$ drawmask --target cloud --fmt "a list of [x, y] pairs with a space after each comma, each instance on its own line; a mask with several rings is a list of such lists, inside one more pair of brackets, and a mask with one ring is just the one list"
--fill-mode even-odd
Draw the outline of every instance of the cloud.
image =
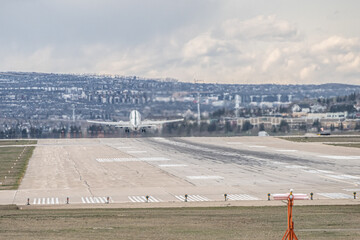
[[267, 71], [268, 69], [271, 65], [279, 60], [281, 56], [280, 50], [279, 49], [275, 49], [271, 51], [265, 60], [263, 64], [262, 69], [263, 71]]
[[[347, 78], [346, 75], [351, 75], [359, 80], [360, 78], [360, 38], [347, 38], [339, 36], [330, 36], [322, 41], [313, 45], [310, 50], [310, 54], [311, 58], [315, 61], [317, 60], [322, 68], [327, 70], [329, 74], [334, 75], [334, 74], [340, 78]], [[324, 75], [326, 74], [324, 71]]]
[[327, 52], [330, 53], [330, 52], [335, 53], [344, 53], [348, 52], [352, 50], [360, 50], [360, 43], [359, 38], [348, 38], [337, 36], [332, 36], [316, 44], [312, 47], [312, 51], [315, 53]]
[[[3, 34], [0, 39], [1, 71], [31, 71], [87, 73], [104, 73], [159, 78], [171, 77], [184, 81], [192, 81], [194, 77], [210, 82], [229, 83], [322, 83], [329, 82], [360, 83], [360, 39], [355, 37], [348, 37], [340, 32], [329, 34], [323, 31], [318, 35], [304, 31], [304, 24], [271, 10], [240, 12], [233, 10], [235, 14], [229, 16], [219, 1], [200, 0], [196, 1], [185, 0], [176, 3], [163, 0], [156, 0], [151, 2], [136, 0], [115, 1], [111, 0], [105, 2], [80, 0], [75, 2], [69, 0], [63, 1], [55, 1], [36, 0], [26, 4], [19, 8], [15, 1], [7, 2], [0, 10], [0, 30]], [[241, 7], [246, 4], [240, 1], [232, 1], [232, 5]], [[12, 12], [18, 12], [17, 19], [12, 18]], [[267, 3], [268, 8], [274, 4]]]
[[307, 66], [301, 69], [300, 74], [300, 79], [303, 80], [307, 78], [309, 78], [309, 76], [317, 70], [319, 69], [317, 65], [315, 64], [311, 64], [313, 65]]
[[234, 19], [227, 20], [222, 24], [222, 28], [224, 33], [226, 37], [242, 39], [264, 41], [291, 41], [298, 40], [300, 35], [298, 29], [292, 24], [287, 21], [279, 19], [276, 15], [266, 16], [261, 15], [254, 18], [246, 20]]

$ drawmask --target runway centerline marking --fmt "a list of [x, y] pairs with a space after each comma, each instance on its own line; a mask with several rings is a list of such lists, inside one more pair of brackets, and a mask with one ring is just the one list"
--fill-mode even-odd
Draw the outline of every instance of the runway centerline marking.
[[97, 158], [96, 161], [99, 162], [103, 163], [112, 162], [138, 162], [159, 161], [169, 161], [170, 159], [162, 157], [147, 157], [145, 158]]
[[298, 150], [294, 150], [288, 149], [290, 150], [284, 149], [279, 149], [281, 150], [277, 150], [275, 151], [282, 152], [298, 152]]
[[215, 179], [213, 180], [218, 179], [224, 179], [224, 177], [220, 176], [214, 176], [211, 175], [207, 176], [185, 176], [189, 179], [194, 180], [210, 180]]
[[127, 153], [131, 154], [138, 153], [145, 153], [148, 151], [127, 151]]
[[185, 167], [189, 165], [181, 164], [162, 164], [157, 166], [162, 167]]
[[359, 188], [355, 188], [353, 189], [343, 189], [344, 191], [355, 192], [359, 192], [360, 190]]
[[360, 156], [343, 156], [327, 155], [323, 155], [319, 157], [326, 158], [337, 160], [360, 160]]
[[304, 169], [309, 168], [305, 166], [295, 165], [287, 165], [289, 166], [285, 166], [285, 168], [294, 169]]

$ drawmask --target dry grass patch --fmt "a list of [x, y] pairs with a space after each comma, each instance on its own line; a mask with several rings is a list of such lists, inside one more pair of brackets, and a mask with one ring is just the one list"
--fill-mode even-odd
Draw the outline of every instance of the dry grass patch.
[[[286, 216], [287, 206], [278, 207], [233, 207], [211, 208], [179, 208], [157, 209], [86, 209], [52, 210], [31, 209], [27, 210], [2, 210], [0, 218], [0, 235], [5, 239], [161, 239], [194, 239], [198, 240], [219, 239], [280, 239], [286, 229]], [[360, 211], [359, 206], [294, 206], [294, 213], [295, 231], [299, 239], [360, 239]]]

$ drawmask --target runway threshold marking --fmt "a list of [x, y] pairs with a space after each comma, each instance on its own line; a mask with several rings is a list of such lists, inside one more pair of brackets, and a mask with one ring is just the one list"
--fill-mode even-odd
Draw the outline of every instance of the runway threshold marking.
[[[88, 204], [92, 203], [90, 204], [106, 203], [107, 203], [107, 197], [81, 197], [82, 203]], [[113, 201], [111, 197], [109, 198], [110, 202], [114, 202]]]
[[[128, 196], [128, 199], [132, 202], [147, 202], [146, 196]], [[149, 196], [148, 202], [162, 202], [162, 200], [154, 197], [153, 196]]]
[[[188, 195], [187, 200], [189, 202], [205, 201], [209, 201], [211, 200], [203, 196], [199, 195]], [[185, 201], [185, 196], [183, 195], [176, 195], [175, 197], [179, 200], [183, 202]]]
[[42, 198], [34, 198], [33, 203], [35, 205], [51, 205], [60, 204], [59, 199], [60, 198], [50, 197], [44, 197]]
[[195, 180], [209, 180], [224, 179], [224, 177], [220, 176], [206, 176], [200, 175], [202, 176], [187, 176], [188, 179]]
[[352, 196], [347, 194], [341, 193], [316, 193], [319, 195], [332, 199], [351, 199], [354, 197]]
[[227, 197], [228, 199], [233, 200], [260, 200], [259, 198], [246, 194], [228, 194]]

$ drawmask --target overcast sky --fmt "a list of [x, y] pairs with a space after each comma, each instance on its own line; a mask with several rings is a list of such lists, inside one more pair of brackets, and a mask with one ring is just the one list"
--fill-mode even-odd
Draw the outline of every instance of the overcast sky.
[[82, 0], [0, 0], [0, 71], [31, 71], [65, 73], [102, 73], [161, 78], [168, 77], [190, 82], [195, 78], [205, 82], [232, 83], [246, 83], [317, 84], [331, 82], [354, 84], [360, 84], [360, 1], [356, 0], [261, 0], [244, 1], [240, 0]]

